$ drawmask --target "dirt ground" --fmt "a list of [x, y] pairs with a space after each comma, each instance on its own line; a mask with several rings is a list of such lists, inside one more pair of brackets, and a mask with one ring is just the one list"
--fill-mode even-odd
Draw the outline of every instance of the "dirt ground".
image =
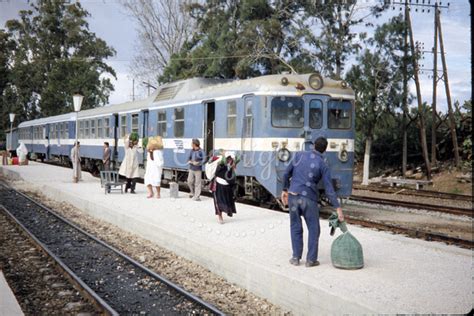
[[[472, 176], [470, 172], [464, 171], [458, 171], [448, 164], [443, 164], [439, 169], [439, 171], [433, 173], [433, 185], [426, 186], [422, 189], [457, 194], [463, 194], [472, 196], [473, 191]], [[401, 172], [394, 172], [378, 170], [377, 169], [373, 175], [371, 171], [371, 180], [376, 180], [380, 177], [395, 176], [399, 176]], [[362, 181], [363, 167], [362, 163], [355, 164], [353, 182], [359, 183]], [[464, 181], [462, 182], [457, 178], [462, 176], [471, 177], [471, 182]], [[426, 180], [425, 175], [422, 180]]]

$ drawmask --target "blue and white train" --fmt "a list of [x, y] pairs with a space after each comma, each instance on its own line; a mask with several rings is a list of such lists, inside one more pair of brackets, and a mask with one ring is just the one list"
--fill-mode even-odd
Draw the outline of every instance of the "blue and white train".
[[[124, 157], [124, 137], [132, 132], [138, 132], [140, 138], [161, 135], [164, 142], [164, 179], [180, 181], [186, 179], [187, 160], [193, 138], [200, 139], [203, 149], [208, 153], [218, 149], [233, 151], [242, 158], [237, 168], [239, 194], [257, 201], [276, 203], [281, 192], [283, 173], [294, 152], [312, 149], [312, 142], [319, 136], [327, 137], [329, 143], [326, 158], [332, 172], [333, 182], [340, 198], [350, 197], [352, 189], [355, 125], [354, 92], [345, 82], [323, 78], [318, 74], [283, 74], [263, 76], [245, 80], [225, 80], [198, 78], [179, 81], [161, 86], [147, 99], [81, 111], [78, 115], [72, 113], [23, 122], [18, 126], [19, 140], [24, 142], [30, 152], [41, 158], [50, 159], [54, 157], [66, 162], [75, 139], [76, 118], [78, 122], [78, 138], [81, 143], [81, 153], [85, 167], [90, 169], [101, 163], [103, 142], [109, 142], [113, 152], [113, 161], [117, 168]], [[143, 156], [140, 160], [142, 167], [145, 162]]]

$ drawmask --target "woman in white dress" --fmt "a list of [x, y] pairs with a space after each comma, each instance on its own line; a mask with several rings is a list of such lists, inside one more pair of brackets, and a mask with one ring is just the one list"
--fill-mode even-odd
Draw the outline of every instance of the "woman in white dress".
[[144, 180], [146, 186], [148, 191], [148, 195], [147, 198], [152, 198], [154, 194], [153, 193], [153, 187], [155, 187], [157, 192], [157, 198], [160, 199], [160, 189], [162, 173], [162, 170], [164, 162], [162, 150], [163, 146], [162, 138], [159, 136], [150, 139], [147, 145], [147, 162], [145, 175]]

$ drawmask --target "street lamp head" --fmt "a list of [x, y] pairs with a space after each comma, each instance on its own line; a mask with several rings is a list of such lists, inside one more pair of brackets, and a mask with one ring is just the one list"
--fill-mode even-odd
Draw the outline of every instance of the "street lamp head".
[[79, 112], [81, 108], [82, 102], [84, 97], [83, 96], [79, 94], [75, 94], [74, 96], [73, 94], [73, 98], [74, 110], [75, 112]]
[[9, 115], [10, 123], [13, 123], [14, 122], [15, 114], [14, 113], [10, 113]]

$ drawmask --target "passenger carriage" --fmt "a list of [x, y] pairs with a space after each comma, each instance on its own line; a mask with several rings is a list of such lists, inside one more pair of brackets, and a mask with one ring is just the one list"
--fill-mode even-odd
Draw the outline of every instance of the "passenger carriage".
[[[163, 136], [164, 150], [164, 178], [171, 180], [185, 180], [188, 167], [187, 163], [192, 138], [199, 138], [203, 148], [208, 154], [217, 149], [233, 151], [242, 158], [237, 168], [239, 194], [261, 202], [275, 202], [281, 193], [284, 170], [296, 151], [312, 149], [312, 142], [319, 136], [327, 137], [329, 143], [326, 155], [338, 196], [347, 198], [352, 192], [352, 174], [354, 158], [354, 93], [345, 82], [324, 79], [318, 74], [294, 75], [290, 74], [264, 76], [245, 80], [224, 80], [197, 78], [179, 81], [161, 86], [154, 94], [144, 100], [86, 110], [79, 113], [78, 137], [81, 143], [81, 154], [90, 167], [102, 159], [103, 141], [108, 141], [113, 152], [113, 161], [120, 163], [124, 155], [124, 136], [136, 131], [141, 138], [158, 135]], [[52, 146], [54, 140], [72, 147], [75, 137], [75, 113], [21, 123], [20, 131], [24, 128], [32, 134], [33, 147], [27, 149], [43, 154], [47, 143]], [[50, 147], [49, 155], [67, 156], [69, 151]], [[67, 124], [67, 135], [53, 127], [62, 122]], [[144, 163], [144, 155], [140, 159], [140, 164]], [[43, 139], [48, 134], [50, 139]]]

